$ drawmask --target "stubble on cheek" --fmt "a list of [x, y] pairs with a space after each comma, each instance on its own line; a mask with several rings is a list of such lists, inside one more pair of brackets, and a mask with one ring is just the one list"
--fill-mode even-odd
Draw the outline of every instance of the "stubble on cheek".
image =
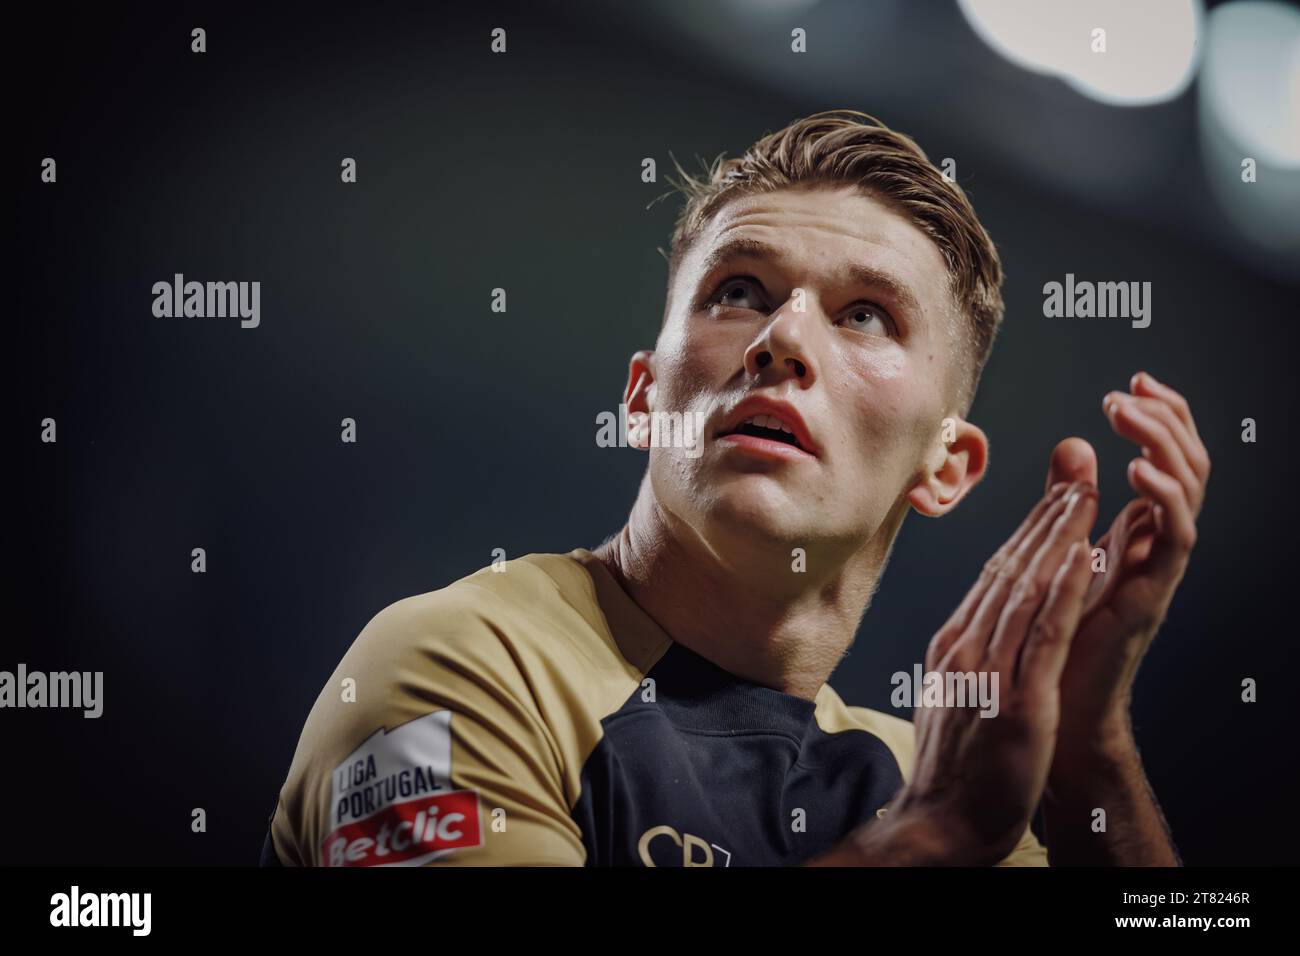
[[861, 388], [858, 400], [849, 406], [854, 409], [855, 421], [847, 432], [857, 444], [853, 458], [859, 471], [853, 479], [865, 486], [861, 508], [864, 522], [877, 525], [911, 488], [923, 472], [926, 458], [942, 427], [940, 402], [937, 397], [943, 387], [942, 382], [931, 377], [931, 372], [940, 373], [942, 369], [928, 364], [919, 367], [899, 353], [881, 353], [862, 356], [855, 371], [867, 385]]
[[655, 447], [650, 449], [650, 472], [657, 494], [666, 505], [682, 494], [688, 495], [698, 505], [710, 492], [704, 479], [704, 471], [710, 452], [711, 417], [716, 410], [717, 396], [714, 384], [707, 379], [707, 367], [696, 358], [691, 357], [691, 350], [686, 349], [661, 358], [653, 412], [679, 415], [681, 422], [691, 415], [700, 425], [693, 438], [698, 443], [697, 454], [685, 447]]

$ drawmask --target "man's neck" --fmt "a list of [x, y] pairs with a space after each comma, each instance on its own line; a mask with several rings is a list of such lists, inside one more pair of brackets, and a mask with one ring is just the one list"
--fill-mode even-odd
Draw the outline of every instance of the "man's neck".
[[[812, 701], [851, 643], [886, 556], [873, 544], [853, 554], [849, 560], [820, 560], [810, 552], [805, 570], [796, 570], [792, 549], [776, 543], [770, 548], [745, 548], [743, 556], [719, 555], [701, 537], [660, 506], [646, 477], [626, 527], [594, 552], [627, 593], [672, 639], [740, 678]], [[883, 527], [877, 537], [893, 538]]]

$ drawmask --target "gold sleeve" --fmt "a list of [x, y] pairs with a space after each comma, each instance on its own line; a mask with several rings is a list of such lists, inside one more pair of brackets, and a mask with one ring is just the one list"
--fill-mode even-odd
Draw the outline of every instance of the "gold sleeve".
[[1001, 866], [1049, 866], [1046, 847], [1042, 845], [1033, 833], [1028, 827], [1013, 852], [996, 865]]
[[579, 830], [569, 815], [562, 748], [549, 728], [535, 695], [537, 675], [527, 673], [509, 634], [483, 613], [470, 588], [460, 587], [398, 602], [377, 615], [363, 631], [319, 696], [303, 731], [272, 827], [272, 837], [282, 861], [302, 865], [580, 865], [586, 860]]
[[620, 605], [614, 583], [583, 568], [595, 560], [585, 553], [576, 561], [565, 556], [531, 555], [504, 563], [504, 572], [486, 568], [443, 589], [399, 601], [375, 616], [355, 641], [317, 699], [302, 734], [272, 822], [272, 843], [285, 865], [583, 865], [587, 854], [572, 810], [580, 795], [582, 765], [603, 736], [602, 718], [620, 707], [670, 642], [658, 628]]

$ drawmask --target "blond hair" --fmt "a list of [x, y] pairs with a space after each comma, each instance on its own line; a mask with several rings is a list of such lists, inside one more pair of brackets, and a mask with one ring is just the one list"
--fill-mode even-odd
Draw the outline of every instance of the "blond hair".
[[677, 166], [678, 178], [669, 180], [686, 198], [673, 232], [669, 254], [669, 287], [685, 253], [706, 225], [728, 201], [739, 196], [804, 185], [853, 185], [903, 215], [932, 239], [947, 262], [953, 299], [966, 320], [964, 340], [971, 363], [968, 375], [957, 383], [963, 413], [968, 409], [1003, 317], [1002, 266], [996, 249], [961, 187], [946, 178], [911, 138], [891, 129], [870, 115], [852, 110], [833, 110], [810, 115], [758, 140], [739, 158], [715, 160], [698, 179]]

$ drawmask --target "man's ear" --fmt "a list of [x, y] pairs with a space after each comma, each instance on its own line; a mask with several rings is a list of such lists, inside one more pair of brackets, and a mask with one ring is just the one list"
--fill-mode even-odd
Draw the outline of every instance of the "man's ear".
[[634, 354], [630, 360], [628, 378], [623, 399], [627, 410], [628, 443], [633, 447], [648, 448], [651, 440], [650, 415], [654, 411], [655, 398], [655, 353], [650, 350], [640, 350]]
[[921, 480], [906, 494], [914, 510], [926, 516], [935, 517], [948, 513], [982, 478], [987, 467], [988, 453], [988, 441], [981, 429], [959, 417], [946, 418], [940, 438], [925, 464]]

